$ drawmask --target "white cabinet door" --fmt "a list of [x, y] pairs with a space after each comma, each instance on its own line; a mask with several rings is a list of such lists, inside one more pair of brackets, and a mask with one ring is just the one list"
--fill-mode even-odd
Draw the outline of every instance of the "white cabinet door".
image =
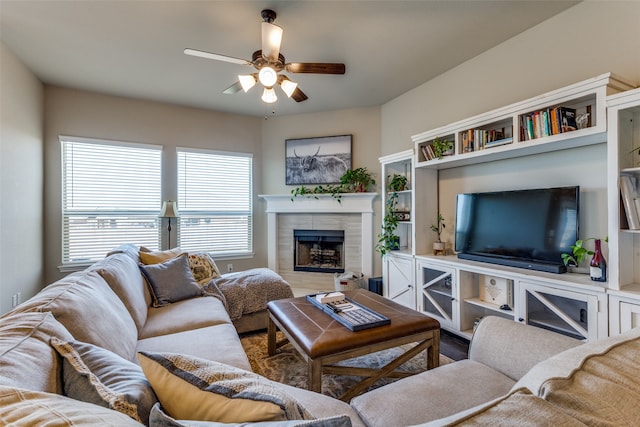
[[416, 266], [416, 275], [418, 294], [418, 310], [438, 320], [443, 328], [447, 329], [454, 332], [458, 332], [458, 326], [456, 321], [458, 310], [457, 297], [456, 270], [449, 267], [422, 261], [417, 261]]
[[396, 302], [409, 308], [415, 309], [415, 290], [413, 276], [413, 259], [397, 256], [387, 255], [384, 257], [385, 267], [385, 273], [383, 277], [386, 297]]
[[609, 298], [610, 322], [610, 336], [616, 336], [636, 327], [640, 326], [640, 300], [621, 297], [610, 295]]
[[[518, 320], [522, 322], [576, 338], [591, 341], [597, 340], [599, 336], [599, 327], [600, 319], [606, 318], [606, 312], [602, 317], [599, 312], [602, 305], [606, 307], [606, 303], [599, 303], [599, 299], [606, 298], [604, 294], [599, 298], [598, 295], [578, 292], [566, 289], [562, 289], [525, 282], [520, 282], [520, 298], [521, 316]], [[602, 337], [607, 336], [606, 332], [601, 333]]]

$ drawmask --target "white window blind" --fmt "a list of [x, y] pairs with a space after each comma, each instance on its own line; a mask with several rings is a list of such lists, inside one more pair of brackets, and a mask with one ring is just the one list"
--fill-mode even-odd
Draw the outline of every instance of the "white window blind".
[[252, 252], [252, 155], [242, 153], [229, 153], [179, 148], [177, 152], [178, 164], [178, 206], [180, 214], [179, 231], [179, 245], [183, 250], [208, 252], [219, 256], [248, 254]]
[[108, 251], [123, 243], [132, 243], [157, 249], [160, 235], [158, 214], [161, 198], [161, 147], [157, 146], [61, 136], [62, 154], [62, 168], [63, 264], [82, 264], [104, 258]]

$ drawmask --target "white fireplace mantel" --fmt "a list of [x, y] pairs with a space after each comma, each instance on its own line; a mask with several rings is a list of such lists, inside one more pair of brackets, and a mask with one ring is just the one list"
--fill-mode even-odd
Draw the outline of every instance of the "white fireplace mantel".
[[368, 193], [342, 193], [339, 201], [329, 194], [320, 194], [309, 196], [300, 196], [294, 197], [290, 194], [258, 195], [267, 202], [266, 210], [267, 216], [268, 240], [267, 248], [268, 256], [268, 267], [274, 271], [278, 272], [278, 243], [277, 239], [278, 233], [278, 227], [277, 214], [327, 214], [336, 213], [347, 214], [352, 213], [361, 215], [362, 239], [361, 243], [362, 255], [362, 274], [370, 277], [373, 273], [373, 216], [374, 210], [373, 201], [377, 197], [377, 193], [366, 192]]

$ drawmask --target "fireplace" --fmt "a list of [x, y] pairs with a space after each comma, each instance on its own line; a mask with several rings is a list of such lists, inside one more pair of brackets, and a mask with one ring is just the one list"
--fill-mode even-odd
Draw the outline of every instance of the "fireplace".
[[344, 264], [344, 230], [303, 230], [293, 229], [294, 245], [294, 271], [304, 271], [330, 273], [340, 272], [341, 273], [345, 271]]

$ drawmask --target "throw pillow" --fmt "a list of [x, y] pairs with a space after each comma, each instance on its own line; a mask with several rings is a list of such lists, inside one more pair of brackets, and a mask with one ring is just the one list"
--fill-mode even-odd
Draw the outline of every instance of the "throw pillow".
[[175, 302], [203, 295], [203, 291], [195, 281], [192, 273], [189, 267], [187, 253], [159, 264], [145, 265], [139, 265], [140, 269], [150, 285], [154, 301], [153, 302], [153, 307], [160, 307]]
[[149, 251], [142, 247], [139, 253], [140, 260], [143, 264], [148, 265], [161, 263], [177, 257], [184, 252], [179, 248], [174, 248], [169, 250], [161, 251]]
[[189, 265], [195, 280], [202, 286], [208, 283], [212, 279], [220, 276], [220, 272], [212, 257], [206, 253], [196, 253], [194, 254], [189, 254]]
[[150, 384], [139, 366], [103, 348], [86, 343], [75, 341], [67, 342], [52, 336], [50, 342], [53, 347], [63, 358], [63, 379], [65, 395], [74, 399], [95, 404], [121, 412], [140, 422], [148, 424], [150, 411], [157, 399]]
[[312, 420], [267, 421], [254, 423], [225, 423], [205, 421], [185, 420], [175, 420], [164, 412], [159, 402], [152, 409], [150, 417], [149, 427], [352, 427], [351, 420], [348, 415], [341, 415]]
[[54, 427], [102, 426], [133, 427], [141, 427], [140, 423], [121, 413], [116, 411], [73, 399], [59, 394], [50, 393], [22, 388], [11, 387], [0, 383], [0, 421], [2, 426], [23, 427], [41, 426]]
[[256, 374], [221, 363], [184, 355], [169, 353], [156, 353], [138, 352], [138, 359], [162, 406], [170, 416], [176, 419], [188, 419], [206, 421], [231, 422], [249, 422], [294, 419], [313, 419], [310, 415], [297, 401], [281, 390], [271, 385], [268, 381]]

